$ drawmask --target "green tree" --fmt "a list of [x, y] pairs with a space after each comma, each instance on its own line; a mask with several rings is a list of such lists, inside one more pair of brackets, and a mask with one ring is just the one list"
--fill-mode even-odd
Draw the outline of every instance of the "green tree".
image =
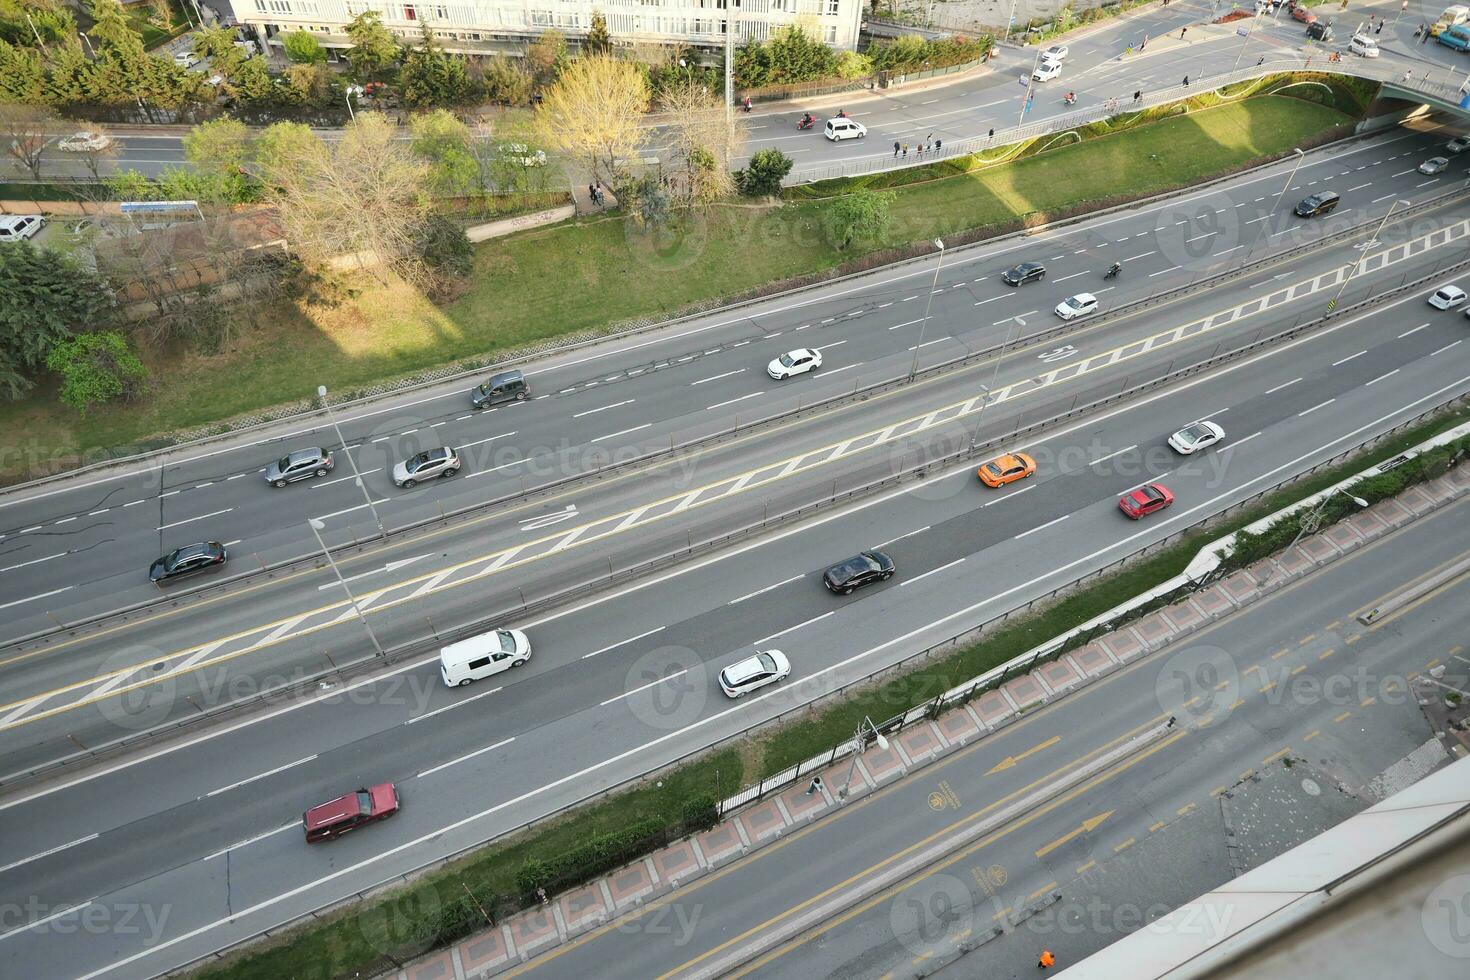
[[544, 88], [553, 83], [569, 63], [570, 58], [565, 37], [561, 32], [555, 29], [547, 29], [537, 39], [528, 46], [524, 57], [526, 69], [530, 73], [534, 88]]
[[33, 105], [42, 103], [46, 96], [46, 74], [40, 53], [27, 47], [17, 47], [0, 38], [0, 100]]
[[480, 167], [472, 147], [473, 138], [468, 127], [448, 110], [440, 109], [429, 114], [414, 117], [411, 124], [414, 152], [430, 162], [429, 185], [433, 193], [444, 196], [464, 196], [472, 193], [478, 188], [480, 180]]
[[784, 153], [774, 148], [767, 148], [758, 151], [752, 155], [745, 169], [737, 172], [735, 176], [736, 185], [742, 193], [748, 196], [763, 196], [779, 193], [782, 181], [792, 169], [794, 161]]
[[427, 24], [422, 28], [421, 44], [406, 54], [397, 80], [406, 105], [417, 108], [463, 104], [472, 97], [474, 90], [463, 56], [446, 54], [436, 43]]
[[223, 27], [206, 27], [194, 33], [192, 37], [192, 50], [195, 56], [201, 59], [209, 58], [212, 72], [217, 73], [228, 79], [234, 79], [246, 59], [245, 53], [235, 45], [236, 36], [233, 30]]
[[828, 228], [832, 243], [840, 250], [844, 250], [855, 241], [878, 239], [886, 230], [891, 220], [891, 206], [895, 196], [892, 192], [881, 192], [859, 189], [839, 196], [827, 209]]
[[130, 169], [114, 173], [103, 179], [107, 188], [109, 199], [121, 201], [146, 201], [162, 199], [161, 191], [153, 180], [137, 170]]
[[319, 107], [334, 103], [339, 99], [336, 75], [323, 64], [294, 64], [285, 71], [285, 77], [289, 90], [295, 94], [295, 100], [307, 105]]
[[503, 56], [493, 56], [484, 71], [482, 84], [485, 90], [485, 97], [491, 102], [507, 105], [524, 105], [529, 99], [532, 81], [529, 74], [521, 66], [518, 59], [514, 60]]
[[162, 200], [191, 200], [206, 204], [224, 205], [250, 202], [259, 199], [260, 189], [256, 182], [239, 172], [203, 172], [189, 168], [177, 167], [165, 167], [154, 182]]
[[145, 366], [120, 332], [114, 330], [82, 334], [60, 341], [53, 346], [46, 359], [47, 367], [62, 377], [60, 396], [62, 402], [85, 414], [92, 406], [119, 398], [131, 399], [141, 394], [147, 373]]
[[467, 276], [473, 268], [473, 247], [461, 225], [448, 216], [440, 213], [430, 213], [419, 227], [419, 251], [423, 262], [428, 268], [459, 277]]
[[[124, 61], [130, 60], [141, 61], [145, 55], [142, 38], [131, 26], [121, 5], [117, 0], [91, 0], [91, 10], [95, 23], [88, 33], [94, 42], [101, 42], [100, 46]], [[108, 53], [99, 49], [99, 56]]]
[[611, 54], [613, 45], [605, 18], [601, 12], [593, 9], [589, 31], [582, 45], [582, 52], [587, 55]]
[[380, 12], [369, 10], [353, 18], [344, 30], [354, 46], [347, 52], [347, 58], [356, 76], [362, 80], [377, 79], [386, 75], [402, 54], [397, 39], [382, 25]]
[[267, 63], [263, 57], [255, 56], [244, 60], [231, 81], [234, 92], [238, 98], [248, 103], [257, 104], [269, 102], [279, 97], [279, 86], [270, 73]]
[[283, 47], [288, 59], [294, 63], [321, 64], [327, 62], [327, 52], [314, 34], [303, 30], [298, 30], [284, 34], [282, 38]]
[[93, 327], [108, 316], [110, 308], [109, 294], [101, 279], [66, 255], [52, 250], [36, 248], [29, 242], [0, 244], [0, 391], [13, 400], [32, 388], [35, 376], [43, 367], [54, 346], [77, 330]]
[[224, 116], [195, 126], [183, 138], [182, 143], [186, 158], [195, 169], [203, 173], [239, 175], [250, 158], [252, 146], [251, 130], [243, 123], [228, 116]]

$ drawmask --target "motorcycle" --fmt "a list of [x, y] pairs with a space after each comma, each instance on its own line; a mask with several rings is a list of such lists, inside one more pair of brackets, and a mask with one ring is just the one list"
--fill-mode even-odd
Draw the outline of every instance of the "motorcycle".
[[1104, 280], [1110, 280], [1114, 279], [1121, 273], [1121, 267], [1115, 264], [1104, 273]]
[[797, 130], [808, 130], [813, 128], [816, 121], [814, 117], [811, 116], [807, 116], [798, 121]]
[[1076, 96], [1072, 93], [1067, 93], [1064, 97], [1064, 105], [1071, 106], [1076, 104]]

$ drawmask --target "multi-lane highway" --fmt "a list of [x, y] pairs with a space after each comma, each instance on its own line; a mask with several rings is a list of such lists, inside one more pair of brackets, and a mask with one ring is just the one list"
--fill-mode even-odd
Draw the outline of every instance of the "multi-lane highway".
[[[29, 896], [54, 921], [137, 903], [172, 910], [157, 939], [78, 935], [66, 949], [72, 972], [133, 975], [166, 968], [465, 846], [828, 692], [1137, 549], [1470, 388], [1462, 354], [1464, 316], [1429, 309], [1418, 291], [1290, 342], [1055, 430], [1023, 446], [1042, 463], [1037, 478], [1001, 491], [983, 491], [965, 465], [600, 597], [511, 625], [529, 630], [537, 655], [528, 666], [480, 689], [444, 690], [433, 662], [419, 658], [350, 691], [333, 689], [219, 733], [11, 800], [0, 814], [0, 900]], [[62, 731], [146, 725], [300, 667], [312, 656], [355, 656], [367, 643], [326, 574], [300, 574], [230, 598], [148, 618], [97, 640], [6, 664], [7, 678], [47, 698], [33, 714], [9, 707], [11, 759], [50, 752]], [[831, 440], [933, 415], [926, 432], [970, 438], [978, 411], [933, 416], [983, 384], [1007, 395], [986, 408], [985, 427], [1023, 420], [1038, 398], [1061, 402], [1097, 385], [1123, 385], [1135, 365], [1159, 367], [1322, 311], [1337, 270], [1366, 252], [1362, 276], [1343, 299], [1379, 291], [1464, 252], [1445, 236], [1415, 247], [1386, 239], [1365, 251], [1345, 242], [1231, 285], [1067, 338], [1074, 350], [1050, 365], [1036, 349], [1018, 350], [979, 374], [955, 372], [942, 384], [909, 389], [818, 420]], [[371, 599], [369, 617], [386, 643], [425, 635], [446, 616], [482, 614], [522, 582], [666, 543], [666, 529], [571, 546], [507, 571], [485, 568], [517, 535], [511, 522], [434, 537], [415, 564], [389, 572], [382, 553], [343, 568]], [[360, 784], [398, 780], [405, 810], [396, 820], [323, 849], [303, 850], [297, 818], [304, 806]], [[717, 691], [712, 672], [753, 647], [783, 648], [797, 668], [791, 682], [733, 705]], [[823, 566], [860, 548], [882, 544], [899, 564], [896, 580], [843, 600], [828, 595], [815, 578]], [[1229, 437], [1221, 449], [1193, 462], [1172, 456], [1162, 443], [1171, 430], [1200, 417], [1218, 421]], [[1172, 509], [1136, 525], [1117, 513], [1117, 495], [1151, 478], [1165, 482], [1179, 498]], [[16, 929], [0, 938], [0, 962], [24, 974], [55, 953], [45, 929]], [[698, 464], [689, 487], [728, 479], [742, 453], [748, 467], [779, 463], [782, 439], [767, 436], [728, 459]], [[51, 713], [60, 677], [79, 666], [85, 672], [117, 670], [82, 708]], [[989, 293], [947, 288], [965, 298], [929, 325], [946, 333], [966, 326]], [[1412, 240], [1466, 226], [1455, 207], [1414, 222]], [[135, 683], [155, 707], [128, 714], [108, 694]], [[861, 464], [890, 470], [895, 449], [876, 444]], [[891, 334], [892, 322], [870, 320], [854, 332]], [[802, 429], [793, 452], [811, 451], [819, 434]], [[455, 580], [468, 562], [486, 575]], [[702, 521], [696, 500], [679, 513]], [[909, 437], [900, 456], [928, 443]], [[1046, 288], [1047, 306], [1066, 290]]]

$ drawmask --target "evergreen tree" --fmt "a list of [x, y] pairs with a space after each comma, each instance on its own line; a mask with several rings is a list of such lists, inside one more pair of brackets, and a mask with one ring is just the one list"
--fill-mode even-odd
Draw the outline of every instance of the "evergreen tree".
[[75, 331], [93, 328], [109, 314], [111, 297], [101, 279], [63, 254], [49, 249], [39, 249], [29, 242], [0, 244], [0, 391], [10, 398], [20, 397], [31, 387], [56, 344], [72, 336]]

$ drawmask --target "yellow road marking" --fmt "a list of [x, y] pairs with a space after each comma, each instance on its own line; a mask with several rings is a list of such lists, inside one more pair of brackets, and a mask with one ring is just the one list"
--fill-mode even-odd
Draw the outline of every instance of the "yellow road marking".
[[1079, 825], [1065, 834], [1035, 851], [1035, 857], [1039, 859], [1054, 850], [1064, 845], [1077, 837], [1094, 830], [1109, 818], [1116, 811], [1108, 811], [1086, 819]]
[[1308, 741], [1312, 740], [1320, 734], [1320, 730], [1313, 730], [1313, 731], [1305, 735], [1304, 739]]
[[1016, 755], [1007, 757], [987, 771], [985, 775], [990, 775], [1012, 768], [1025, 758], [1061, 742], [1060, 736], [1053, 736], [1045, 741]]
[[1131, 837], [1113, 848], [1115, 854], [1120, 853], [1136, 843], [1136, 838]]
[[1351, 716], [1351, 711], [1345, 711], [1334, 718], [1335, 723], [1340, 723], [1345, 720]]
[[1263, 760], [1261, 765], [1268, 765], [1277, 760], [1288, 755], [1290, 751], [1290, 747], [1289, 746], [1282, 749]]

